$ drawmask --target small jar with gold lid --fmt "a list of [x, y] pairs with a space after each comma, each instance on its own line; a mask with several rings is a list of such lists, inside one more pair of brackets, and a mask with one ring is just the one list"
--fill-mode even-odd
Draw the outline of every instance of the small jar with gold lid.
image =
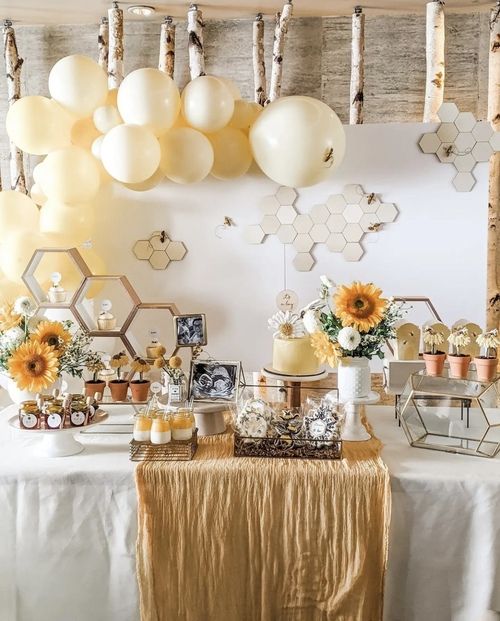
[[19, 419], [20, 427], [24, 429], [39, 429], [41, 425], [41, 412], [38, 406], [36, 401], [28, 400], [30, 401], [25, 401], [20, 404], [19, 413]]

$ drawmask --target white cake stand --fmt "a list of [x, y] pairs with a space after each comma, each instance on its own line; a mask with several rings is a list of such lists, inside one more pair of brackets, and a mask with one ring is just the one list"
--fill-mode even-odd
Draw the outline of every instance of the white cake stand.
[[345, 418], [344, 427], [342, 434], [342, 440], [349, 441], [366, 441], [372, 438], [361, 421], [361, 410], [363, 406], [377, 403], [380, 399], [380, 395], [372, 390], [366, 397], [354, 399], [344, 399]]
[[74, 436], [81, 431], [100, 424], [108, 419], [108, 413], [100, 410], [95, 415], [92, 423], [81, 427], [73, 427], [61, 429], [35, 429], [31, 430], [21, 428], [18, 415], [9, 419], [9, 425], [19, 432], [32, 436], [40, 436], [41, 442], [37, 443], [34, 449], [34, 453], [38, 456], [45, 457], [63, 457], [78, 454], [84, 450], [84, 445], [77, 441]]
[[226, 424], [224, 418], [224, 412], [228, 409], [228, 405], [223, 403], [215, 404], [193, 403], [193, 411], [199, 436], [206, 436], [219, 434], [225, 432], [226, 428]]
[[285, 386], [288, 390], [288, 406], [292, 408], [301, 406], [301, 388], [303, 383], [309, 383], [321, 380], [328, 377], [328, 373], [324, 370], [312, 375], [298, 375], [294, 376], [280, 373], [273, 369], [271, 365], [263, 368], [262, 373], [265, 377], [284, 382]]

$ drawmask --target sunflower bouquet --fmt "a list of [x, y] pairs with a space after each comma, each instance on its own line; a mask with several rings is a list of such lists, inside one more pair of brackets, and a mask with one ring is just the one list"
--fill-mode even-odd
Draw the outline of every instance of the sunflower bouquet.
[[34, 392], [41, 392], [50, 386], [64, 373], [81, 378], [85, 367], [92, 353], [90, 349], [91, 339], [86, 332], [80, 329], [74, 330], [73, 321], [50, 321], [35, 317], [36, 309], [29, 297], [17, 298], [14, 304], [8, 304], [0, 309], [0, 370], [14, 381], [19, 389]]
[[323, 363], [336, 367], [341, 359], [347, 357], [363, 358], [384, 357], [383, 347], [389, 339], [395, 338], [395, 325], [405, 313], [404, 305], [382, 297], [382, 291], [371, 283], [354, 282], [349, 285], [336, 286], [331, 280], [323, 276], [320, 298], [309, 305], [303, 312], [304, 327], [311, 334], [311, 343], [318, 359]]

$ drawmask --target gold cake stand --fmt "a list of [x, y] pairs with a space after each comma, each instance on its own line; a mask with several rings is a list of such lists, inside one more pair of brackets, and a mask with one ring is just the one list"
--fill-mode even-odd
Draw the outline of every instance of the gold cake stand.
[[283, 382], [287, 391], [287, 403], [289, 408], [299, 408], [301, 405], [301, 392], [303, 384], [310, 383], [322, 380], [328, 377], [328, 373], [324, 369], [315, 374], [307, 375], [289, 375], [277, 372], [270, 364], [262, 369], [262, 375], [266, 377], [274, 380]]

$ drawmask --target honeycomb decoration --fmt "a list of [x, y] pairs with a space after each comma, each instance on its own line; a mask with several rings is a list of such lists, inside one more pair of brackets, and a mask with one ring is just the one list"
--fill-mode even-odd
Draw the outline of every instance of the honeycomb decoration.
[[172, 241], [165, 231], [156, 231], [146, 240], [138, 240], [134, 245], [133, 252], [137, 259], [148, 261], [153, 269], [160, 270], [165, 270], [172, 261], [182, 261], [188, 251], [182, 241]]

